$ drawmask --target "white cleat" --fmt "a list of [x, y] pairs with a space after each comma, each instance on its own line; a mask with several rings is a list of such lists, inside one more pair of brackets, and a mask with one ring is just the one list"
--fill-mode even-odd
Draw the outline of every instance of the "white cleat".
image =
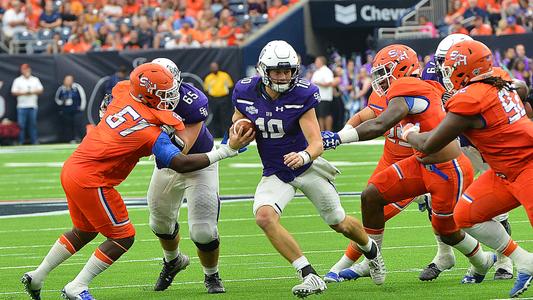
[[297, 285], [292, 288], [292, 293], [296, 296], [300, 298], [304, 298], [310, 295], [322, 293], [323, 291], [327, 289], [326, 283], [316, 274], [311, 273], [304, 277], [302, 283]]
[[378, 248], [378, 252], [375, 258], [371, 259], [368, 259], [368, 263], [369, 267], [370, 275], [373, 281], [376, 285], [381, 285], [385, 282], [386, 274], [387, 271], [385, 265], [382, 255], [381, 256], [381, 252]]

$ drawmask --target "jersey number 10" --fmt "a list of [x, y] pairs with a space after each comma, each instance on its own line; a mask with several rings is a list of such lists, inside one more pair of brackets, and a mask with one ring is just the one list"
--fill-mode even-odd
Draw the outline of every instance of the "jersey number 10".
[[266, 122], [266, 127], [265, 124], [265, 119], [263, 118], [257, 118], [255, 122], [256, 125], [262, 133], [262, 137], [265, 138], [271, 138], [275, 139], [283, 137], [285, 133], [283, 127], [283, 123], [281, 119], [271, 119]]

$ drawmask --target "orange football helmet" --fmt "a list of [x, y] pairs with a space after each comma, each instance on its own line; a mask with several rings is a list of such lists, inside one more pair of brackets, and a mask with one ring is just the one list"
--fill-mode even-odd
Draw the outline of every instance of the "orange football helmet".
[[161, 65], [154, 63], [145, 63], [135, 68], [130, 75], [130, 95], [136, 100], [144, 103], [153, 108], [161, 110], [174, 110], [178, 103], [179, 99], [179, 84], [171, 72]]
[[372, 80], [372, 89], [380, 96], [384, 96], [388, 90], [393, 80], [402, 77], [406, 77], [420, 74], [420, 66], [416, 51], [407, 46], [399, 44], [394, 44], [382, 48], [376, 55], [374, 59], [371, 72]]
[[469, 82], [481, 80], [492, 76], [492, 58], [493, 60], [492, 54], [489, 48], [481, 42], [473, 40], [459, 42], [453, 46], [448, 50], [442, 69], [444, 87], [449, 91], [456, 91], [466, 86]]

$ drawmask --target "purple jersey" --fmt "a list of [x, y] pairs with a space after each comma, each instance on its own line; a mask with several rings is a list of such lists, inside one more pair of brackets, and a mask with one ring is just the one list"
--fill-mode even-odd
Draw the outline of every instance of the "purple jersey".
[[305, 150], [308, 144], [298, 122], [301, 116], [310, 109], [316, 107], [321, 99], [317, 86], [304, 79], [298, 79], [294, 88], [284, 93], [276, 100], [272, 100], [266, 93], [260, 77], [256, 76], [251, 78], [245, 78], [239, 81], [235, 86], [232, 97], [232, 101], [235, 108], [256, 125], [256, 140], [263, 167], [263, 176], [275, 175], [284, 182], [290, 182], [309, 168], [311, 164], [292, 170], [284, 164], [283, 156], [291, 152], [297, 152]]
[[[205, 121], [208, 116], [208, 100], [204, 93], [189, 83], [182, 83], [179, 88], [180, 98], [177, 106], [174, 110], [183, 120], [186, 125]], [[204, 123], [203, 124], [195, 143], [190, 149], [188, 153], [203, 153], [211, 151], [214, 145], [213, 138], [211, 134]]]
[[422, 73], [421, 79], [426, 80], [430, 80], [439, 82], [440, 84], [444, 86], [443, 83], [442, 79], [439, 75], [438, 77], [435, 61], [431, 60], [426, 65]]

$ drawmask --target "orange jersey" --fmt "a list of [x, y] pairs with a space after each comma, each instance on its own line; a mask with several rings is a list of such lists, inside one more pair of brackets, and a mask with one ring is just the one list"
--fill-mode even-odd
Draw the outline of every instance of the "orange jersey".
[[464, 132], [465, 136], [477, 147], [485, 160], [496, 173], [504, 176], [512, 181], [526, 168], [533, 163], [533, 122], [525, 117], [525, 109], [518, 95], [514, 90], [510, 92], [504, 89], [499, 91], [493, 86], [483, 83], [473, 83], [457, 92], [446, 104], [447, 111], [466, 116], [480, 115], [486, 126], [481, 129], [472, 129]]
[[170, 111], [162, 111], [154, 109], [134, 100], [129, 93], [129, 81], [123, 81], [118, 83], [112, 91], [113, 99], [101, 121], [93, 130], [89, 132], [80, 145], [64, 164], [64, 171], [82, 187], [111, 187], [119, 185], [130, 173], [141, 157], [152, 155], [152, 148], [156, 140], [162, 132], [159, 126], [165, 124], [171, 125], [179, 130], [183, 130], [184, 126], [179, 116]]
[[[393, 81], [386, 95], [387, 102], [396, 97], [404, 97], [409, 108], [409, 113], [399, 124], [404, 124], [408, 123], [419, 124], [420, 128], [420, 132], [428, 132], [435, 128], [445, 118], [445, 112], [442, 103], [442, 96], [444, 92], [444, 88], [437, 82], [429, 80], [427, 81], [412, 77], [403, 77]], [[415, 151], [416, 156], [425, 156], [421, 152]]]
[[[384, 134], [385, 138], [384, 151], [382, 156], [391, 164], [395, 162], [403, 159], [413, 155], [413, 151], [410, 145], [404, 141], [400, 139], [401, 131], [399, 124], [392, 128]], [[368, 103], [368, 107], [373, 110], [376, 116], [378, 116], [383, 112], [387, 105], [386, 98], [378, 96], [375, 92], [372, 92], [369, 99]]]

